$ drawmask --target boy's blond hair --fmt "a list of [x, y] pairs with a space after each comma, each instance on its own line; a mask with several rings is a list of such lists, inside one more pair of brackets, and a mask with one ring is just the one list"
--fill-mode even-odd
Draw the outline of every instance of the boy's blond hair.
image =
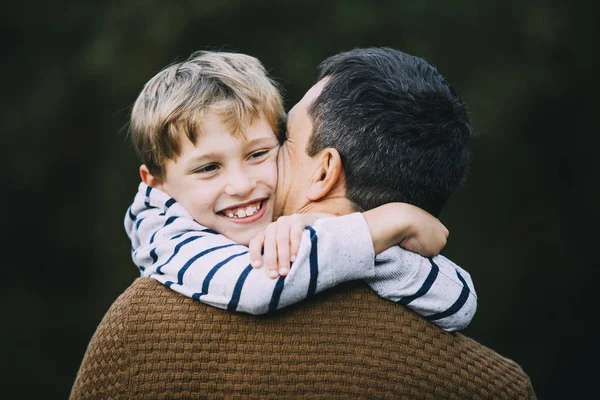
[[282, 98], [277, 83], [268, 77], [263, 65], [254, 57], [244, 54], [209, 51], [199, 51], [192, 54], [187, 60], [166, 67], [145, 84], [132, 109], [130, 125], [130, 132], [134, 146], [142, 161], [154, 176], [162, 178], [164, 159], [174, 159], [178, 156], [181, 133], [185, 133], [190, 142], [195, 143], [201, 129], [203, 116], [208, 112], [215, 112], [234, 135], [243, 135], [246, 128], [258, 118], [265, 118], [276, 134], [285, 115]]

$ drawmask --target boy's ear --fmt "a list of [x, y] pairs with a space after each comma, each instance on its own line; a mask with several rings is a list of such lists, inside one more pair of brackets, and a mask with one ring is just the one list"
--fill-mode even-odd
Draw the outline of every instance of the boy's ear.
[[154, 188], [161, 189], [162, 191], [162, 180], [159, 178], [151, 174], [149, 170], [145, 164], [142, 164], [139, 169], [140, 175], [141, 178], [144, 183]]
[[318, 167], [312, 177], [311, 182], [306, 195], [307, 199], [311, 201], [318, 201], [324, 197], [341, 184], [343, 186], [344, 182], [341, 182], [343, 168], [339, 152], [333, 148], [326, 148], [314, 157], [318, 157]]

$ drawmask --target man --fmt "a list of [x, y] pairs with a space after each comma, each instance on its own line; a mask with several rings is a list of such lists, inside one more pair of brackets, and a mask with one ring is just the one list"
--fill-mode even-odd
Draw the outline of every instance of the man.
[[[309, 300], [264, 317], [235, 314], [210, 307], [181, 296], [150, 279], [140, 278], [113, 304], [92, 338], [73, 388], [71, 398], [216, 398], [237, 396], [263, 398], [488, 398], [535, 399], [529, 378], [518, 365], [463, 335], [444, 331], [405, 308], [377, 296], [357, 281], [320, 293]], [[280, 214], [311, 212], [344, 214], [393, 201], [410, 202], [437, 216], [448, 198], [461, 185], [468, 166], [468, 146], [471, 129], [464, 105], [435, 69], [422, 60], [392, 49], [358, 49], [331, 57], [321, 64], [317, 82], [289, 113], [287, 139], [280, 150], [277, 209]]]

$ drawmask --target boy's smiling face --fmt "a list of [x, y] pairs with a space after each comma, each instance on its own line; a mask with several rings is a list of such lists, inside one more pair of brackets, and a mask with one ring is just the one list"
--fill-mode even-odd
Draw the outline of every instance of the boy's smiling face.
[[167, 160], [164, 166], [164, 179], [156, 181], [153, 185], [167, 193], [181, 204], [197, 222], [218, 232], [239, 243], [247, 245], [252, 238], [266, 227], [273, 219], [275, 193], [277, 181], [277, 159], [279, 143], [271, 127], [264, 118], [256, 120], [245, 131], [245, 135], [235, 137], [215, 113], [208, 113], [203, 119], [202, 130], [195, 145], [184, 136], [181, 140], [179, 156], [174, 160]]

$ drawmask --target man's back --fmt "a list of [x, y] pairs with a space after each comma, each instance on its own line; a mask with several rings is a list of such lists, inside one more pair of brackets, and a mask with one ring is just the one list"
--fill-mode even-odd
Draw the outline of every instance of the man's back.
[[331, 398], [484, 399], [492, 398], [535, 399], [529, 378], [518, 365], [463, 335], [445, 332], [403, 307], [378, 297], [361, 282], [351, 282], [319, 294], [310, 300], [271, 315], [257, 317], [220, 310], [179, 295], [150, 278], [138, 278], [116, 301], [103, 319], [90, 343], [73, 387], [71, 399], [141, 398], [148, 399], [245, 397], [256, 398]]

